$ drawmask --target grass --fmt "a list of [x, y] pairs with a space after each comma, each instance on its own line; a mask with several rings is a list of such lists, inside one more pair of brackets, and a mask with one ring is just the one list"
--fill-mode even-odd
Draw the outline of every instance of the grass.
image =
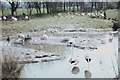
[[74, 16], [71, 20], [71, 16], [73, 15], [62, 14], [66, 16], [64, 17], [60, 17], [56, 16], [54, 17], [50, 16], [44, 17], [34, 18], [33, 20], [33, 18], [28, 21], [23, 21], [25, 20], [21, 21], [12, 21], [2, 22], [2, 32], [3, 34], [7, 34], [8, 35], [17, 33], [22, 32], [26, 32], [31, 31], [31, 29], [41, 30], [42, 28], [55, 27], [55, 26], [58, 27], [63, 27], [67, 26], [67, 27], [71, 26], [78, 27], [88, 27], [99, 28], [103, 27], [101, 28], [109, 28], [109, 25], [113, 25], [111, 23], [111, 21], [98, 19], [93, 19], [86, 17], [78, 16]]
[[3, 80], [5, 79], [6, 80], [14, 80], [11, 78], [16, 78], [16, 79], [17, 80], [18, 77], [19, 79], [20, 75], [20, 74], [22, 70], [24, 67], [24, 65], [20, 65], [18, 62], [18, 61], [15, 57], [7, 56], [3, 56], [2, 67], [2, 76]]
[[[111, 28], [113, 26], [112, 22], [108, 20], [98, 19], [92, 19], [88, 17], [79, 16], [75, 16], [75, 14], [73, 18], [70, 17], [74, 15], [70, 14], [72, 15], [68, 15], [67, 13], [61, 13], [62, 15], [62, 17], [56, 16], [46, 15], [39, 17], [41, 16], [32, 16], [29, 21], [20, 20], [18, 21], [4, 21], [2, 22], [2, 26], [1, 30], [3, 35], [11, 35], [21, 32], [30, 32], [30, 31], [35, 29], [36, 30], [40, 31], [41, 29], [45, 29], [49, 27], [60, 27], [64, 28], [65, 26], [70, 27], [72, 26], [77, 27], [83, 27], [90, 28], [88, 27], [99, 28]], [[107, 17], [117, 17], [118, 13], [118, 11], [116, 10], [108, 10], [107, 13]]]
[[118, 11], [116, 10], [107, 10], [107, 12], [106, 13], [108, 18], [117, 18], [118, 20]]

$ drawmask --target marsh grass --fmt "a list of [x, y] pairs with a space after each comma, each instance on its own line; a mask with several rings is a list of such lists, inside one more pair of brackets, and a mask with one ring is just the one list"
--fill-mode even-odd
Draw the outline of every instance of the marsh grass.
[[2, 80], [14, 80], [12, 79], [17, 80], [18, 80], [18, 79], [20, 76], [21, 72], [24, 67], [24, 64], [20, 65], [22, 64], [19, 64], [18, 59], [14, 58], [16, 57], [7, 56], [3, 56], [2, 67]]

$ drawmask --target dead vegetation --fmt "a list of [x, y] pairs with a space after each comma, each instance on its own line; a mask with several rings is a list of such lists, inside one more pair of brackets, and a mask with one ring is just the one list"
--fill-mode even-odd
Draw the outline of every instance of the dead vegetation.
[[2, 80], [18, 80], [18, 79], [20, 76], [21, 72], [24, 67], [24, 64], [22, 64], [22, 65], [18, 63], [18, 59], [14, 58], [16, 57], [7, 56], [3, 56], [2, 67]]

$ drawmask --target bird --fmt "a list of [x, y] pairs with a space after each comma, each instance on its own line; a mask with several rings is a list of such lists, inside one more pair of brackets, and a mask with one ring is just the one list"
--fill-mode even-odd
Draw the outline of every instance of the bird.
[[108, 18], [109, 21], [111, 18]]
[[23, 43], [25, 40], [25, 35], [22, 34], [18, 34], [17, 36]]
[[12, 20], [17, 21], [18, 19], [17, 18], [12, 16], [12, 18], [11, 16]]
[[29, 20], [29, 17], [27, 16], [25, 16], [25, 20]]
[[61, 17], [62, 16], [61, 13], [58, 13], [58, 16]]
[[10, 41], [10, 37], [8, 35], [7, 40], [9, 43]]
[[6, 16], [3, 16], [3, 20], [6, 21], [7, 20]]
[[88, 56], [85, 56], [85, 60], [89, 63], [91, 60], [92, 59]]
[[81, 13], [81, 16], [85, 16], [85, 13]]
[[77, 65], [79, 62], [79, 56], [75, 56], [74, 58], [70, 58], [69, 62], [72, 64]]
[[2, 20], [1, 16], [0, 18], [0, 22]]
[[31, 40], [32, 39], [28, 33], [24, 40], [25, 41]]
[[76, 60], [73, 60], [69, 63], [76, 65], [80, 62]]

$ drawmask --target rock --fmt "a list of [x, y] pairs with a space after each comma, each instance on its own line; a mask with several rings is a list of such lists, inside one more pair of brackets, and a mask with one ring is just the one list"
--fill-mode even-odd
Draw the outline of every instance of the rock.
[[91, 78], [92, 75], [90, 71], [86, 70], [85, 69], [84, 76], [85, 74], [85, 78]]
[[73, 67], [71, 72], [73, 73], [71, 74], [78, 74], [80, 70], [79, 67], [75, 66]]
[[43, 58], [43, 56], [35, 56], [35, 58]]
[[66, 38], [62, 40], [61, 43], [65, 43], [69, 41], [69, 40], [70, 39]]
[[101, 40], [101, 44], [106, 44], [106, 41], [105, 40]]
[[47, 40], [48, 39], [48, 35], [44, 34], [39, 38], [42, 40]]
[[41, 57], [49, 57], [49, 55], [44, 55]]

